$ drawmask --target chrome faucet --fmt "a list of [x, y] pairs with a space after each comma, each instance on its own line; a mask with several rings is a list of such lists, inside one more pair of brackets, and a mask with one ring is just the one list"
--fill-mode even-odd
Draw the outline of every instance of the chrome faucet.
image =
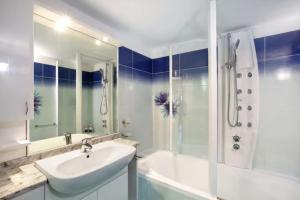
[[65, 135], [66, 145], [72, 144], [72, 134], [67, 132], [68, 133], [63, 134]]
[[81, 152], [84, 153], [91, 151], [92, 147], [93, 149], [91, 138], [86, 138], [82, 140]]

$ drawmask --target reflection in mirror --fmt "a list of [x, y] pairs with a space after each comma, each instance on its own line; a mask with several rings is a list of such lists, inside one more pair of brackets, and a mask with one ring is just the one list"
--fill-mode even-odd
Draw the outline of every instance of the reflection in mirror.
[[83, 32], [70, 28], [56, 30], [54, 21], [38, 15], [34, 15], [34, 112], [35, 110], [34, 120], [29, 121], [29, 136], [32, 143], [29, 147], [29, 155], [47, 150], [57, 148], [67, 144], [80, 142], [83, 138], [101, 135], [110, 134], [117, 131], [117, 115], [116, 102], [117, 94], [116, 65], [117, 47], [107, 43], [96, 39]]
[[102, 60], [100, 58], [84, 55], [81, 56], [82, 82], [82, 129], [84, 133], [105, 134], [109, 134], [113, 127], [113, 112], [112, 107], [113, 95], [113, 84], [114, 64], [108, 61]]

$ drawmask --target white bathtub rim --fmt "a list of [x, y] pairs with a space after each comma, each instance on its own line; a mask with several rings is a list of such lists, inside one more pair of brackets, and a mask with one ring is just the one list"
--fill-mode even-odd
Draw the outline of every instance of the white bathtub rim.
[[139, 169], [138, 172], [138, 176], [148, 180], [153, 181], [159, 184], [168, 188], [174, 189], [186, 195], [194, 198], [198, 198], [200, 197], [205, 198], [209, 200], [216, 200], [216, 197], [215, 197], [208, 193], [204, 191], [197, 190], [179, 183], [156, 173], [155, 171], [151, 170], [150, 173]]
[[280, 173], [275, 172], [262, 169], [257, 168], [247, 169], [240, 168], [233, 166], [227, 165], [223, 163], [218, 163], [218, 167], [231, 168], [240, 171], [244, 172], [246, 174], [251, 173], [254, 175], [258, 175], [262, 177], [267, 177], [278, 178], [282, 181], [293, 183], [300, 184], [300, 178], [290, 176]]

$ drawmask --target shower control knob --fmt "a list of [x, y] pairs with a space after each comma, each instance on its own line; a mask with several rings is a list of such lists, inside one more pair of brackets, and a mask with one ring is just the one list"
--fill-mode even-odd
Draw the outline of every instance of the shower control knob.
[[239, 88], [237, 91], [237, 94], [241, 94], [242, 92], [241, 88], [240, 90]]
[[249, 105], [247, 108], [250, 112], [252, 110], [252, 106]]
[[248, 94], [252, 94], [252, 89], [248, 89], [247, 92]]
[[233, 147], [234, 150], [239, 150], [240, 149], [240, 145], [238, 144], [234, 144]]
[[248, 74], [249, 79], [250, 78], [252, 77], [252, 73], [250, 71]]
[[251, 128], [252, 127], [252, 123], [250, 121], [247, 125], [247, 127]]
[[233, 137], [234, 142], [239, 142], [241, 138], [239, 137], [241, 136], [235, 135]]

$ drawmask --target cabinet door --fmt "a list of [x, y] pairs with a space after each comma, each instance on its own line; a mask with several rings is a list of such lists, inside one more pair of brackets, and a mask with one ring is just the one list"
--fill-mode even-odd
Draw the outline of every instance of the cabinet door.
[[97, 192], [96, 192], [89, 194], [89, 195], [82, 199], [83, 200], [97, 200], [98, 199], [98, 195]]
[[121, 176], [109, 183], [105, 185], [101, 188], [98, 191], [98, 200], [128, 200], [128, 175], [127, 173]]
[[44, 200], [44, 186], [38, 188], [21, 195], [17, 197], [12, 199], [13, 200]]
[[0, 111], [1, 109], [0, 118], [0, 122], [5, 122], [29, 119], [33, 118], [33, 0], [0, 0], [0, 25], [1, 29], [0, 34]]

